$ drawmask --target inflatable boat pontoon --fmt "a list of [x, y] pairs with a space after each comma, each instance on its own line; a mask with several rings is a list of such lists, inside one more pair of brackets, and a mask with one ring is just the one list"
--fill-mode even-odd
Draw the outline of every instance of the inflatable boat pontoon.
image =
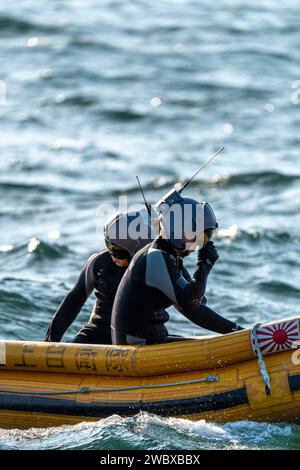
[[222, 421], [248, 420], [297, 422], [300, 416], [300, 352], [297, 348], [300, 344], [300, 317], [273, 322], [230, 334], [200, 337], [196, 339], [152, 346], [110, 346], [38, 342], [0, 341], [0, 428], [13, 428], [45, 427], [98, 419], [115, 414], [128, 417], [141, 411], [167, 416]]

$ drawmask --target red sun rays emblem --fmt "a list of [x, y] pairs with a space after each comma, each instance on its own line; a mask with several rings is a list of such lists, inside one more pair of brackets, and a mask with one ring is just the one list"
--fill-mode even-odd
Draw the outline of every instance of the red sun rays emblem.
[[[299, 320], [293, 320], [266, 326], [262, 326], [258, 327], [256, 331], [258, 343], [261, 351], [264, 355], [289, 349], [291, 349], [294, 341], [300, 340], [299, 324]], [[252, 338], [252, 342], [254, 346], [254, 343]]]

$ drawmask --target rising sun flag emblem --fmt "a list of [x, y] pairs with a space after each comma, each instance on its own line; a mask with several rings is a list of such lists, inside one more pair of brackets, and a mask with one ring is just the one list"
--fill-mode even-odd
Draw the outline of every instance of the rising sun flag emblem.
[[[258, 327], [256, 331], [257, 339], [260, 351], [264, 354], [272, 354], [270, 353], [292, 349], [293, 347], [293, 343], [300, 340], [299, 324], [299, 320], [291, 320], [271, 325], [267, 325]], [[254, 340], [252, 337], [252, 344], [254, 349]]]

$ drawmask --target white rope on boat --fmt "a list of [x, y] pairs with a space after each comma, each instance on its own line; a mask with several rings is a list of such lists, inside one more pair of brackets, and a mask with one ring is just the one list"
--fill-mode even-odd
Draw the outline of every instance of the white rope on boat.
[[254, 344], [254, 352], [256, 353], [257, 357], [258, 363], [260, 367], [261, 374], [264, 381], [265, 385], [266, 394], [269, 395], [271, 394], [271, 383], [269, 375], [262, 355], [259, 344], [257, 336], [257, 330], [261, 323], [258, 323], [253, 327], [251, 337], [252, 335], [252, 340]]

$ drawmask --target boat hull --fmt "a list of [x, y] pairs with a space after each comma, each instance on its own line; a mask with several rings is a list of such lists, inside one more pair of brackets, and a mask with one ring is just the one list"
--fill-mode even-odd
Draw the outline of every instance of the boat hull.
[[[141, 412], [154, 413], [162, 416], [188, 418], [193, 420], [206, 419], [222, 422], [242, 420], [298, 422], [300, 415], [300, 359], [299, 350], [293, 348], [300, 343], [299, 318], [290, 318], [226, 335], [209, 336], [189, 341], [141, 347], [93, 345], [35, 342], [0, 341], [0, 428], [13, 428], [43, 427], [97, 420], [113, 415], [130, 416]], [[270, 394], [268, 387], [268, 373], [270, 380]]]
[[[73, 374], [52, 374], [41, 372], [2, 371], [0, 378], [0, 427], [12, 428], [44, 427], [98, 420], [112, 415], [129, 416], [142, 412], [154, 413], [162, 416], [186, 418], [194, 420], [204, 419], [220, 422], [243, 420], [268, 421], [288, 421], [297, 422], [300, 416], [300, 365], [295, 365], [291, 359], [291, 351], [275, 354], [266, 358], [266, 364], [271, 380], [271, 394], [267, 395], [264, 381], [261, 375], [259, 365], [255, 359], [228, 367], [210, 370], [208, 375], [206, 370], [152, 377], [131, 377], [97, 376]], [[207, 377], [215, 377], [217, 381], [203, 382]], [[94, 390], [89, 392], [81, 390]]]

